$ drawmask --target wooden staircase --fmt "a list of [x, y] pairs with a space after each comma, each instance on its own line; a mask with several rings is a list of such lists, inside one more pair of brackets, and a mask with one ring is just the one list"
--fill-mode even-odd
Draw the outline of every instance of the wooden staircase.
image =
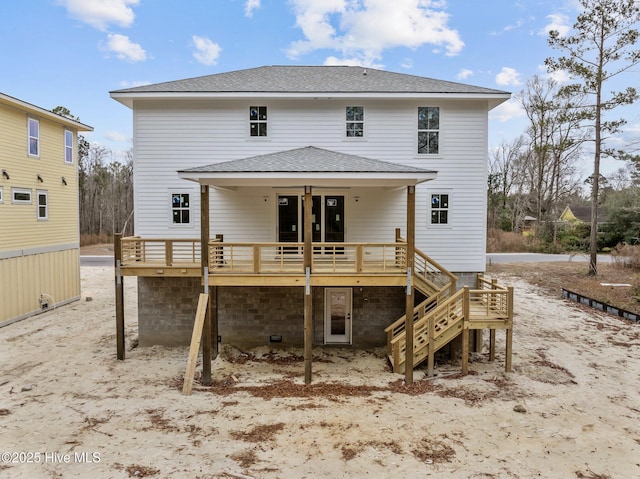
[[[495, 329], [503, 329], [507, 330], [506, 361], [505, 370], [511, 371], [511, 347], [513, 316], [513, 288], [500, 287], [495, 280], [486, 279], [483, 275], [478, 274], [478, 289], [472, 290], [466, 287], [456, 291], [457, 277], [416, 248], [412, 280], [414, 288], [427, 298], [414, 307], [413, 318], [413, 363], [414, 367], [428, 360], [428, 376], [433, 375], [435, 353], [462, 334], [462, 369], [465, 375], [468, 371], [468, 336], [469, 330], [487, 329], [491, 330], [490, 341], [490, 360], [495, 359]], [[387, 338], [387, 353], [395, 373], [405, 373], [406, 352], [405, 315], [386, 328]]]

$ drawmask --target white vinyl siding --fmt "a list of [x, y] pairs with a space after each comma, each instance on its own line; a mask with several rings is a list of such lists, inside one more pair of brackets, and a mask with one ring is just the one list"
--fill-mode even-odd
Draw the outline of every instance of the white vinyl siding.
[[[269, 141], [255, 141], [247, 136], [248, 111], [251, 106], [267, 104], [259, 99], [243, 101], [223, 100], [183, 100], [170, 109], [171, 102], [137, 101], [134, 115], [135, 153], [134, 183], [136, 219], [136, 233], [142, 236], [199, 237], [199, 188], [197, 184], [178, 178], [176, 170], [310, 146], [438, 171], [436, 179], [416, 187], [416, 246], [452, 271], [484, 271], [487, 144], [487, 103], [481, 100], [436, 101], [371, 99], [363, 100], [269, 100]], [[240, 188], [236, 190], [211, 190], [211, 235], [222, 234], [230, 241], [275, 241], [276, 221], [275, 189]], [[406, 189], [390, 191], [376, 188], [348, 189], [347, 241], [393, 241], [395, 228], [400, 227], [405, 235], [406, 221]], [[426, 104], [440, 108], [439, 155], [419, 155], [416, 151], [417, 132], [416, 119], [418, 108]], [[190, 228], [170, 228], [165, 211], [157, 206], [166, 202], [166, 193], [181, 190], [190, 193], [192, 220]], [[430, 226], [429, 195], [431, 191], [450, 191], [455, 201], [455, 214], [451, 217], [447, 228], [434, 228]], [[366, 137], [360, 141], [345, 141], [345, 110], [352, 105], [362, 105], [366, 114]]]

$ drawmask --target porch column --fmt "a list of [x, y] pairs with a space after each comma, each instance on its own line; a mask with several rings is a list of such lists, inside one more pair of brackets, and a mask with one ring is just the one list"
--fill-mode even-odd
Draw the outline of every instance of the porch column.
[[310, 278], [312, 262], [312, 186], [305, 186], [304, 191], [304, 265], [306, 280], [304, 298], [304, 352], [305, 374], [305, 383], [310, 384], [312, 377], [312, 354], [313, 332], [313, 307], [312, 309], [313, 301], [312, 289], [310, 283]]
[[[203, 282], [208, 290], [208, 277], [209, 263], [208, 244], [210, 236], [209, 203], [209, 185], [200, 185], [200, 200], [201, 243], [201, 270]], [[202, 346], [203, 368], [202, 381], [204, 385], [211, 385], [211, 348], [212, 344], [211, 339], [211, 310], [212, 302], [210, 298], [206, 311], [203, 328]], [[209, 294], [209, 291], [204, 292]]]
[[414, 339], [414, 290], [413, 281], [414, 265], [415, 243], [415, 186], [410, 185], [407, 189], [407, 231], [406, 235], [407, 245], [407, 281], [406, 300], [405, 323], [406, 344], [405, 355], [405, 384], [413, 384], [414, 355], [413, 357]]

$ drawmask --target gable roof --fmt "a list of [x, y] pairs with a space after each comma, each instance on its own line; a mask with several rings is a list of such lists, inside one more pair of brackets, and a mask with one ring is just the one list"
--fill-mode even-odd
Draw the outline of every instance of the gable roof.
[[73, 119], [62, 116], [40, 107], [19, 99], [13, 97], [0, 92], [0, 104], [17, 109], [31, 115], [47, 119], [51, 121], [79, 131], [93, 131], [92, 127]]
[[110, 92], [113, 98], [132, 108], [131, 98], [178, 96], [213, 95], [230, 97], [275, 95], [280, 96], [292, 95], [296, 96], [337, 96], [341, 95], [358, 96], [387, 96], [392, 95], [412, 97], [421, 96], [457, 96], [498, 100], [497, 105], [511, 96], [509, 92], [453, 82], [362, 67], [348, 66], [264, 66], [253, 68], [118, 90]]
[[216, 186], [252, 186], [266, 181], [271, 186], [313, 185], [320, 186], [353, 186], [357, 184], [364, 186], [388, 186], [409, 185], [435, 179], [437, 172], [399, 164], [307, 146], [307, 147], [238, 159], [178, 171], [178, 177]]
[[[567, 205], [560, 216], [560, 221], [572, 221], [571, 214], [575, 219], [574, 221], [585, 223], [591, 223], [591, 205]], [[608, 219], [601, 207], [597, 207], [598, 223], [607, 222]]]

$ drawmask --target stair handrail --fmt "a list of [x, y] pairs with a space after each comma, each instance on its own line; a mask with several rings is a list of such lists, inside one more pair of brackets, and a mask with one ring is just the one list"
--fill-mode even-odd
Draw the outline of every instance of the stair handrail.
[[[445, 285], [433, 294], [428, 297], [421, 303], [414, 307], [414, 323], [425, 315], [432, 305], [435, 304], [436, 306], [450, 296], [449, 291], [449, 285]], [[404, 333], [406, 321], [406, 313], [384, 330], [387, 335], [387, 345], [388, 353], [391, 354], [391, 341], [398, 336]]]
[[[423, 317], [414, 322], [414, 355], [421, 345], [427, 343], [432, 344], [451, 327], [455, 324], [450, 324], [447, 328], [442, 330], [437, 334], [435, 330], [435, 319], [441, 315], [442, 311], [447, 309], [457, 302], [464, 302], [464, 298], [467, 293], [464, 288], [458, 291], [453, 295], [448, 297], [440, 304], [426, 313]], [[393, 367], [396, 372], [400, 369], [400, 365], [404, 364], [405, 358], [402, 352], [406, 345], [406, 335], [403, 330], [403, 334], [399, 334], [389, 342], [391, 351], [390, 354], [393, 358]], [[464, 321], [464, 316], [458, 319]], [[419, 331], [426, 331], [426, 335], [422, 333]], [[429, 324], [427, 328], [424, 328], [425, 324]]]
[[[452, 273], [430, 257], [416, 247], [414, 258], [414, 265], [423, 264], [430, 267], [430, 271], [434, 274], [442, 274], [449, 280], [441, 283], [441, 285], [449, 285], [451, 295], [455, 294], [457, 287], [457, 276]], [[414, 269], [414, 274], [422, 276], [426, 281], [428, 274], [426, 270], [427, 268], [420, 274], [417, 265]]]

